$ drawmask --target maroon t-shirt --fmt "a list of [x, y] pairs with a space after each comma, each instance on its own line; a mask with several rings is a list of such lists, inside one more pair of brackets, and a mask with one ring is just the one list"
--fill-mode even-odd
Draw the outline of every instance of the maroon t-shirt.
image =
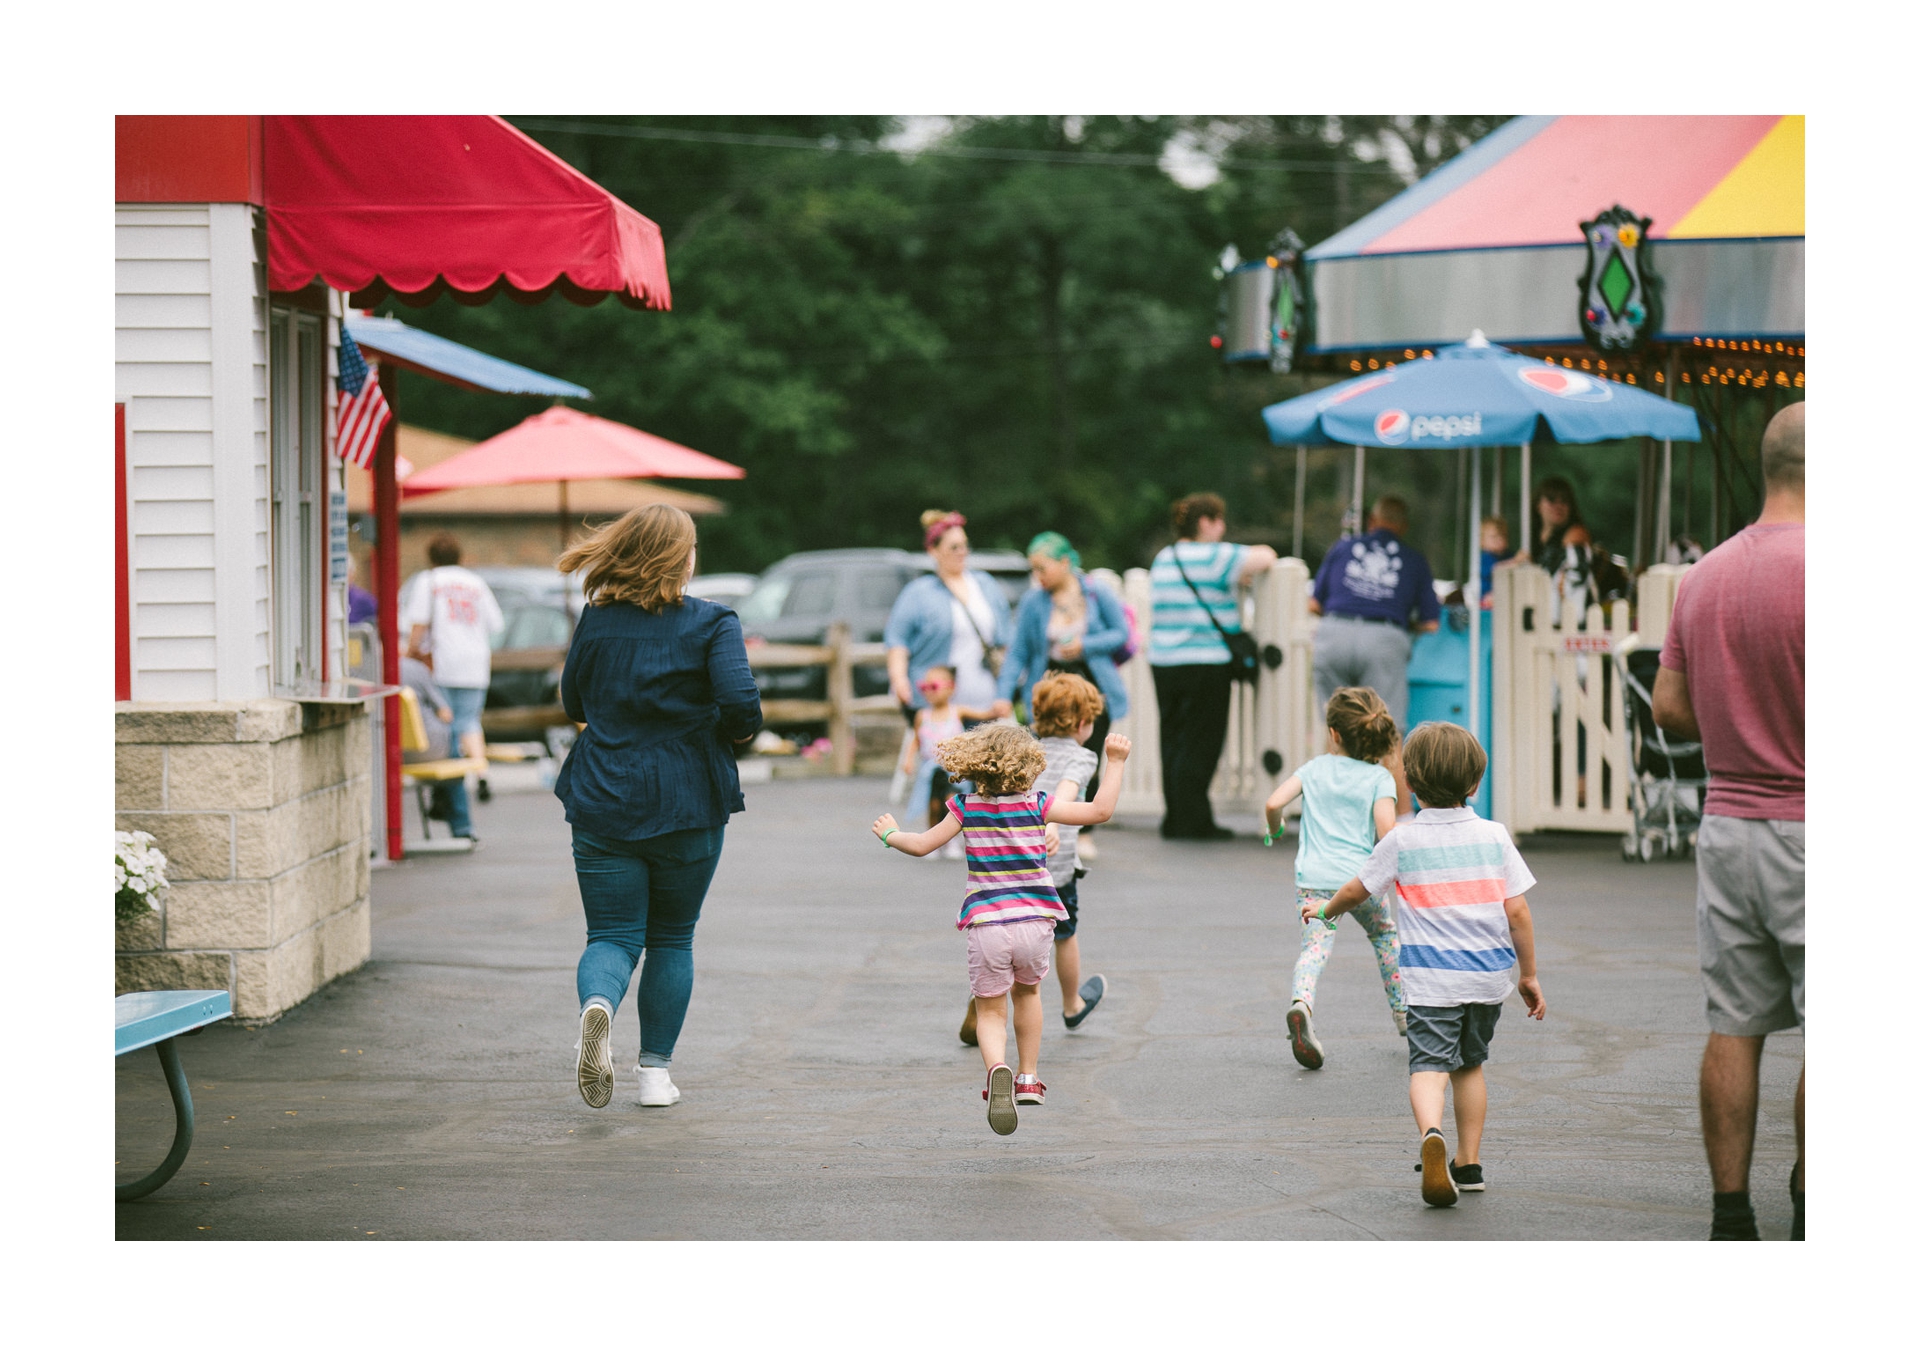
[[1750, 526], [1709, 553], [1683, 576], [1660, 659], [1661, 667], [1687, 674], [1690, 700], [1699, 726], [1710, 780], [1704, 813], [1743, 819], [1804, 820], [1805, 525], [1780, 523]]

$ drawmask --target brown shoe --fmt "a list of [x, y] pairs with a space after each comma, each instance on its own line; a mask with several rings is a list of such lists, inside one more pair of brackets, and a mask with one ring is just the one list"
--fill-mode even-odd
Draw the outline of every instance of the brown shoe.
[[1427, 1206], [1446, 1207], [1454, 1205], [1458, 1201], [1459, 1192], [1448, 1167], [1448, 1156], [1445, 1141], [1438, 1128], [1427, 1131], [1422, 1141], [1422, 1197]]
[[977, 1021], [976, 1002], [971, 997], [959, 1031], [959, 1039], [964, 1045], [973, 1046], [978, 1045], [976, 1026]]

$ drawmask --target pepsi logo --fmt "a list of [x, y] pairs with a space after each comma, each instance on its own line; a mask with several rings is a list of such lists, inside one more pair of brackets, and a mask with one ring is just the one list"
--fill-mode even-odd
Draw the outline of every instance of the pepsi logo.
[[1584, 374], [1557, 367], [1542, 365], [1522, 367], [1518, 372], [1520, 379], [1533, 389], [1564, 399], [1587, 401], [1603, 401], [1611, 399], [1612, 391], [1608, 382], [1598, 381]]
[[1379, 412], [1374, 421], [1374, 433], [1380, 444], [1389, 446], [1401, 444], [1408, 437], [1412, 421], [1407, 412], [1399, 409], [1390, 409]]

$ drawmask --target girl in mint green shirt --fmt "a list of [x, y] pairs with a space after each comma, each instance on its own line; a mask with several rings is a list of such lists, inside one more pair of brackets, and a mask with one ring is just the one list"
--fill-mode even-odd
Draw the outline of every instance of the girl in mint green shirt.
[[[1265, 805], [1269, 843], [1284, 829], [1283, 809], [1298, 796], [1304, 798], [1296, 860], [1296, 906], [1314, 906], [1320, 915], [1304, 922], [1286, 1022], [1293, 1054], [1302, 1066], [1317, 1070], [1324, 1062], [1324, 1048], [1314, 1030], [1312, 1015], [1317, 982], [1331, 954], [1336, 936], [1336, 921], [1324, 918], [1326, 905], [1338, 889], [1356, 876], [1378, 840], [1395, 827], [1398, 792], [1390, 763], [1398, 756], [1399, 734], [1385, 703], [1372, 688], [1347, 687], [1335, 691], [1327, 704], [1328, 752], [1305, 764], [1276, 789]], [[1372, 942], [1395, 1027], [1404, 1036], [1406, 1029], [1406, 1002], [1400, 976], [1396, 927], [1382, 898], [1371, 898], [1350, 912]]]

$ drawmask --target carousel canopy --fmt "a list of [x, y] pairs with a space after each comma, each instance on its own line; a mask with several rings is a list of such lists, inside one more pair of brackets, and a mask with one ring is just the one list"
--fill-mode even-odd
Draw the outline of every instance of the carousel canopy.
[[1661, 284], [1665, 315], [1652, 337], [1795, 337], [1804, 334], [1804, 117], [1720, 116], [1517, 117], [1380, 208], [1305, 253], [1312, 269], [1316, 352], [1451, 344], [1477, 328], [1496, 341], [1531, 344], [1581, 344], [1579, 280], [1589, 261], [1581, 224], [1618, 205], [1649, 221], [1646, 260]]

